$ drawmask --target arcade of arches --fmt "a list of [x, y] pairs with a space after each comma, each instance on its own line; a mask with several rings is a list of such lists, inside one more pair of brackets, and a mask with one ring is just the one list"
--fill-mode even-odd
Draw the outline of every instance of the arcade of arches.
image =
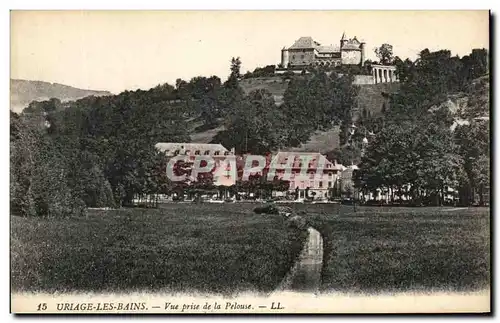
[[337, 66], [341, 66], [341, 61], [339, 60], [321, 60], [323, 61], [316, 60], [313, 64], [313, 66], [319, 67], [320, 66], [333, 67]]

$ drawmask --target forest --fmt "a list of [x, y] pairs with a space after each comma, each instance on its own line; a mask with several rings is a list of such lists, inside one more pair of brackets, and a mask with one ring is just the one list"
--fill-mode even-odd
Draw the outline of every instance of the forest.
[[[225, 126], [212, 141], [234, 149], [238, 153], [264, 154], [288, 147], [295, 147], [308, 140], [314, 131], [340, 126], [340, 148], [330, 153], [342, 160], [353, 160], [359, 163], [360, 171], [356, 173], [355, 184], [359, 189], [369, 191], [382, 187], [389, 188], [425, 203], [439, 203], [435, 197], [447, 187], [459, 187], [461, 204], [472, 204], [477, 194], [482, 204], [489, 189], [490, 176], [489, 159], [489, 112], [489, 95], [488, 52], [484, 49], [474, 49], [471, 54], [461, 58], [446, 50], [434, 52], [423, 50], [415, 61], [389, 56], [383, 60], [395, 64], [401, 84], [400, 90], [390, 97], [389, 104], [378, 114], [358, 110], [356, 103], [358, 86], [352, 84], [353, 75], [330, 73], [320, 69], [311, 70], [309, 74], [291, 77], [282, 105], [277, 106], [268, 90], [260, 89], [245, 95], [239, 84], [241, 61], [236, 56], [231, 60], [229, 77], [224, 82], [217, 76], [195, 77], [188, 81], [178, 79], [175, 85], [162, 84], [148, 90], [126, 91], [119, 94], [99, 97], [91, 96], [76, 101], [62, 102], [57, 99], [30, 103], [21, 114], [10, 113], [10, 195], [11, 213], [26, 216], [66, 216], [83, 214], [86, 207], [117, 207], [130, 205], [134, 196], [140, 194], [167, 194], [178, 188], [165, 177], [165, 156], [154, 148], [156, 142], [189, 142], [193, 120], [201, 124], [198, 129], [209, 129]], [[467, 108], [454, 114], [441, 106], [451, 94], [464, 93], [468, 98]], [[451, 127], [457, 117], [468, 122]], [[358, 130], [353, 135], [349, 130], [354, 122]], [[368, 146], [362, 140], [370, 133]]]

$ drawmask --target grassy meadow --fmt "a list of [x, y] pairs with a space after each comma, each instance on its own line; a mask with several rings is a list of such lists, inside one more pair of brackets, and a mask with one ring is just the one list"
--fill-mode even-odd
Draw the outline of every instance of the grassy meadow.
[[[232, 204], [167, 204], [158, 209], [128, 209], [103, 211], [91, 210], [86, 218], [51, 219], [11, 217], [11, 283], [13, 290], [74, 291], [125, 291], [138, 290], [183, 292], [196, 291], [221, 294], [232, 294], [239, 291], [269, 292], [276, 288], [299, 253], [306, 236], [305, 232], [289, 227], [281, 216], [253, 214], [252, 210], [257, 204], [236, 203]], [[296, 204], [290, 206], [297, 211], [306, 211], [307, 222], [320, 231], [324, 239], [324, 256], [321, 289], [325, 292], [353, 292], [366, 293], [420, 291], [468, 291], [490, 288], [490, 216], [488, 208], [443, 208], [357, 207], [326, 204]]]
[[254, 205], [220, 204], [167, 204], [158, 209], [89, 210], [88, 217], [52, 219], [11, 217], [11, 284], [13, 291], [39, 291], [58, 292], [81, 291], [152, 291], [203, 292], [226, 295], [241, 291], [270, 292], [279, 284], [301, 250], [306, 233], [289, 227], [283, 217], [252, 214]]
[[334, 216], [323, 208], [309, 215], [309, 223], [320, 231], [324, 238], [324, 259], [322, 277], [322, 291], [358, 293], [382, 293], [417, 291], [450, 291], [457, 292], [478, 290], [490, 288], [490, 216], [488, 208], [445, 208], [359, 207], [354, 213], [353, 206], [341, 206]]

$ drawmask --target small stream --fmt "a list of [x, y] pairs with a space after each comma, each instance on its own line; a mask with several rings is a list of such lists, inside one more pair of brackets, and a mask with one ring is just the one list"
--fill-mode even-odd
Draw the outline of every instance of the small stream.
[[309, 226], [308, 231], [308, 238], [298, 259], [290, 271], [287, 275], [278, 289], [280, 291], [290, 291], [310, 293], [317, 293], [319, 290], [321, 282], [321, 276], [323, 257], [323, 239], [319, 232]]

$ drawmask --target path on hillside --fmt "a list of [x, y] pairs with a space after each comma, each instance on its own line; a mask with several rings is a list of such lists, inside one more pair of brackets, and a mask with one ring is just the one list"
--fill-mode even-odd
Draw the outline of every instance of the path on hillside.
[[276, 292], [285, 291], [290, 291], [310, 293], [317, 293], [320, 289], [323, 258], [323, 239], [319, 232], [309, 226], [308, 231], [308, 238], [298, 259], [292, 268], [276, 291]]

